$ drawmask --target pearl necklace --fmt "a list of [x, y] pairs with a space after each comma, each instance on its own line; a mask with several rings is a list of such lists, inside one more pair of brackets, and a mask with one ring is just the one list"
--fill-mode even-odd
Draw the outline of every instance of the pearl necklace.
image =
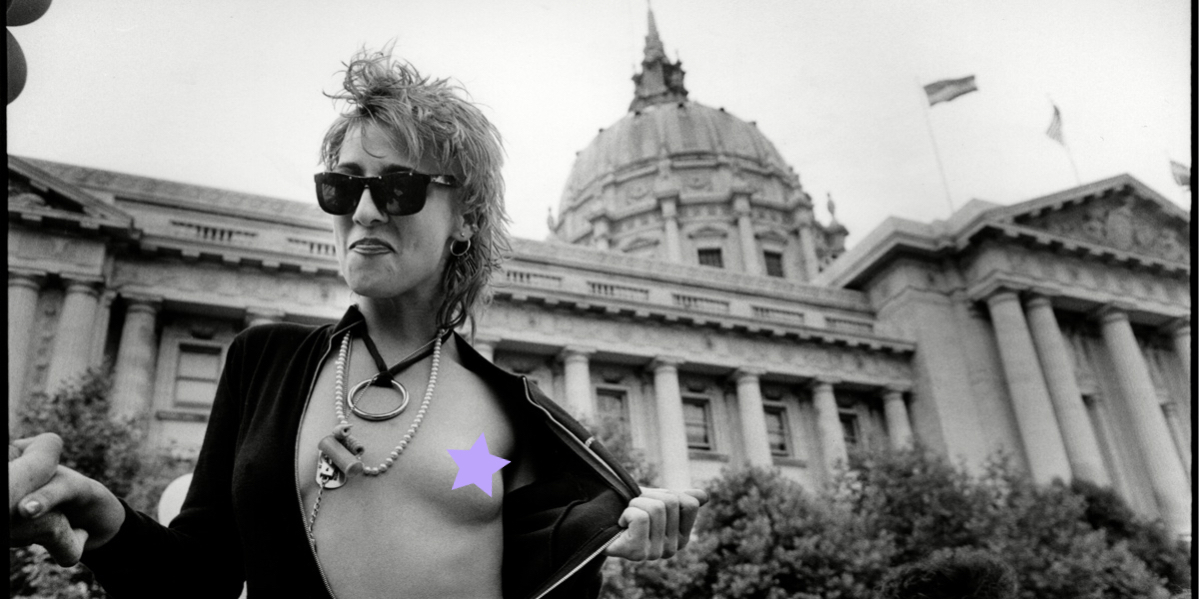
[[315, 551], [316, 543], [313, 530], [318, 513], [322, 494], [325, 489], [335, 489], [345, 484], [348, 476], [360, 472], [369, 476], [379, 476], [387, 472], [412, 440], [426, 413], [435, 390], [439, 368], [443, 333], [440, 329], [435, 339], [430, 377], [423, 400], [414, 420], [407, 432], [385, 460], [376, 467], [364, 467], [360, 462], [366, 448], [348, 433], [351, 426], [345, 414], [345, 376], [350, 357], [351, 335], [348, 331], [342, 341], [335, 369], [335, 392], [334, 410], [338, 423], [332, 435], [324, 437], [319, 444], [316, 480], [318, 484], [318, 492], [308, 524], [308, 537]]

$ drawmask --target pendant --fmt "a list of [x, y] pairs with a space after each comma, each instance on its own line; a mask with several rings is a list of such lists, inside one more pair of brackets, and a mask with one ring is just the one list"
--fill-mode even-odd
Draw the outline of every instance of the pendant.
[[346, 482], [346, 475], [334, 466], [334, 465], [324, 453], [319, 453], [315, 480], [324, 489], [335, 489], [343, 486]]
[[369, 413], [363, 410], [356, 405], [360, 395], [369, 388], [376, 379], [372, 378], [359, 383], [351, 390], [347, 403], [353, 414], [365, 420], [372, 421], [382, 421], [391, 419], [401, 414], [409, 404], [409, 394], [404, 386], [394, 379], [390, 380], [391, 386], [400, 396], [400, 403], [395, 409], [382, 413]]

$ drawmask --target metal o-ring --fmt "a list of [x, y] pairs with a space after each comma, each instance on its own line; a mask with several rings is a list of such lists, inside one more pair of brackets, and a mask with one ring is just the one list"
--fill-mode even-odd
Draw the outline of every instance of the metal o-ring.
[[381, 421], [390, 419], [402, 413], [409, 402], [409, 394], [404, 386], [394, 379], [391, 380], [392, 385], [401, 395], [401, 402], [398, 407], [385, 413], [368, 413], [358, 408], [355, 403], [356, 396], [366, 388], [373, 383], [374, 379], [368, 379], [361, 382], [354, 387], [348, 397], [347, 402], [353, 414], [365, 420], [374, 421]]

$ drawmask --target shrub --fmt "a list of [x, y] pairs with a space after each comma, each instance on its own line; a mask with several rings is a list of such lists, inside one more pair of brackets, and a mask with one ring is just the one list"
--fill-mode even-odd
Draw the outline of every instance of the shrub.
[[[109, 397], [110, 381], [103, 370], [92, 369], [51, 396], [36, 395], [20, 410], [16, 438], [43, 432], [55, 432], [63, 439], [62, 464], [102, 483], [136, 509], [153, 515], [160, 493], [174, 477], [191, 470], [190, 461], [161, 454], [148, 454], [141, 451], [143, 431], [134, 420], [111, 419]], [[85, 566], [58, 567], [41, 546], [10, 549], [10, 596], [22, 597], [105, 598], [105, 592]]]

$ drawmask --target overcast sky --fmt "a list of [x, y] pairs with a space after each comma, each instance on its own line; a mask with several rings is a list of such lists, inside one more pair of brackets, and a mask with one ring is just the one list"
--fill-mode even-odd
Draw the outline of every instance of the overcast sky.
[[[817, 216], [827, 222], [824, 197], [831, 192], [852, 244], [890, 215], [926, 221], [950, 214], [929, 131], [935, 136], [955, 208], [974, 197], [1009, 205], [1076, 185], [1066, 150], [1045, 136], [1054, 101], [1063, 113], [1065, 134], [1083, 183], [1127, 172], [1180, 206], [1192, 202], [1171, 179], [1168, 159], [1191, 163], [1191, 5], [1184, 0], [884, 1], [653, 0], [653, 9], [667, 53], [682, 60], [690, 99], [754, 122], [771, 139], [819, 205]], [[544, 239], [547, 208], [556, 209], [576, 152], [625, 114], [634, 90], [630, 78], [641, 59], [647, 25], [645, 0], [446, 0], [422, 2], [114, 1], [54, 0], [47, 15], [29, 25], [11, 28], [30, 65], [26, 89], [8, 108], [8, 153], [309, 202], [320, 139], [336, 112], [321, 90], [335, 90], [341, 65], [361, 45], [378, 47], [394, 39], [396, 51], [429, 75], [458, 79], [506, 137], [508, 206], [516, 236]], [[979, 91], [927, 110], [921, 84], [975, 74]]]

